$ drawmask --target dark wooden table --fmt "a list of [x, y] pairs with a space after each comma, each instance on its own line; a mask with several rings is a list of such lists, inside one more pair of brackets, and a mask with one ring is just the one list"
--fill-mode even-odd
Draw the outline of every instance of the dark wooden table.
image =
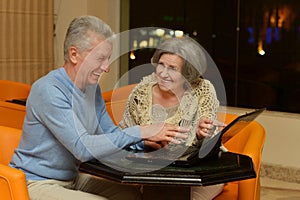
[[[191, 167], [178, 167], [170, 165], [154, 171], [147, 171], [138, 173], [138, 171], [132, 172], [111, 167], [96, 160], [82, 163], [80, 167], [80, 171], [122, 183], [127, 183], [147, 185], [169, 185], [192, 186], [203, 186], [236, 181], [253, 178], [257, 177], [253, 165], [252, 160], [249, 156], [227, 152], [220, 155], [221, 156], [211, 158]], [[152, 167], [148, 164], [142, 163], [137, 163], [126, 161], [128, 163], [128, 167], [136, 167], [140, 169]], [[121, 159], [119, 162], [123, 162]]]

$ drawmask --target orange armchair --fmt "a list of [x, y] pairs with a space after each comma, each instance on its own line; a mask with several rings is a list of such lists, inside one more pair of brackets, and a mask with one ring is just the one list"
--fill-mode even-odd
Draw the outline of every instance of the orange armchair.
[[20, 170], [13, 168], [9, 167], [8, 164], [12, 157], [14, 150], [18, 145], [22, 132], [22, 130], [4, 126], [0, 126], [0, 183], [0, 188], [1, 200], [29, 200], [29, 196], [27, 187], [25, 174]]
[[5, 101], [10, 101], [14, 99], [25, 99], [28, 97], [31, 87], [32, 86], [24, 83], [6, 80], [0, 80], [0, 125], [5, 126], [21, 129], [22, 127], [25, 115], [25, 106], [16, 104], [15, 103], [7, 102]]
[[0, 100], [3, 101], [15, 99], [27, 98], [29, 94], [31, 87], [32, 86], [24, 83], [7, 80], [0, 80]]
[[[230, 132], [223, 136], [224, 141], [224, 145], [229, 151], [250, 156], [252, 159], [256, 173], [256, 178], [234, 182], [231, 182], [225, 185], [222, 193], [215, 198], [215, 200], [260, 200], [260, 175], [261, 157], [266, 135], [265, 129], [256, 121], [252, 121], [249, 125], [236, 135], [232, 136], [231, 137]], [[226, 114], [225, 122], [228, 124], [229, 123], [238, 116], [231, 114]]]
[[128, 97], [130, 94], [132, 90], [137, 84], [132, 84], [124, 86], [111, 90], [101, 93], [104, 100], [106, 103], [106, 108], [108, 113], [111, 117], [115, 124], [116, 124], [122, 119]]
[[127, 99], [129, 95], [132, 90], [137, 84], [131, 84], [117, 88], [108, 91], [102, 92], [102, 96], [105, 102], [115, 101]]
[[26, 108], [25, 106], [12, 103], [3, 101], [0, 101], [0, 126], [6, 126], [19, 129], [22, 129], [23, 124], [25, 115], [26, 113]]
[[123, 99], [123, 100], [114, 101], [106, 102], [106, 109], [108, 113], [111, 117], [114, 123], [117, 125], [120, 120], [122, 119], [124, 111], [125, 111], [126, 103], [127, 103], [127, 99]]

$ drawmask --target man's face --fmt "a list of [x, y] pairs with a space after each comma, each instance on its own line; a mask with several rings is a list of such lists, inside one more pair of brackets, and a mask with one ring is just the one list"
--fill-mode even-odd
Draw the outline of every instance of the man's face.
[[79, 67], [78, 71], [77, 76], [81, 76], [76, 78], [77, 81], [83, 82], [84, 85], [93, 85], [98, 84], [98, 81], [100, 77], [103, 72], [109, 72], [110, 68], [109, 67], [109, 59], [112, 53], [112, 43], [108, 41], [103, 39], [98, 39], [93, 47], [90, 51], [84, 52], [79, 54], [79, 62], [77, 63]]

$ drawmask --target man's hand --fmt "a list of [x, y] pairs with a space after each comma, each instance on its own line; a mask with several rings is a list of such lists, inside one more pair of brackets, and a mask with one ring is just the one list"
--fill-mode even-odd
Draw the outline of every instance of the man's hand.
[[160, 149], [165, 147], [168, 146], [169, 142], [164, 141], [162, 142], [156, 142], [145, 139], [144, 141], [144, 145], [148, 148], [155, 149]]

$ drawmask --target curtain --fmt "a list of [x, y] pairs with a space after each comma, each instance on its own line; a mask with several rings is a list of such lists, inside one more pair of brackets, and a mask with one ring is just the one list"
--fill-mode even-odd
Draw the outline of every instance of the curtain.
[[27, 84], [31, 84], [36, 80], [54, 68], [53, 36], [54, 33], [53, 28], [53, 0], [0, 0], [0, 79], [4, 79], [27, 83]]

